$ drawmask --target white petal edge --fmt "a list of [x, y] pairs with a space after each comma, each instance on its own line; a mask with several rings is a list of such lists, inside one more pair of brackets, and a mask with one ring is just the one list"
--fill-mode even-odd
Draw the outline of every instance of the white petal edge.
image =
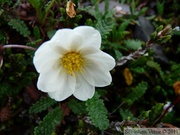
[[101, 66], [104, 71], [108, 71], [112, 70], [115, 66], [116, 62], [115, 64], [115, 59], [111, 56], [109, 54], [102, 52], [104, 51], [98, 50], [97, 52], [89, 54], [85, 55], [87, 54], [84, 54], [84, 57], [87, 62], [87, 64], [92, 64], [96, 63], [94, 64], [99, 65], [100, 68]]
[[[56, 53], [65, 54], [66, 52], [79, 51], [82, 45], [82, 36], [79, 34], [75, 32], [71, 31], [72, 32], [68, 34], [71, 34], [65, 39], [60, 39], [60, 38], [57, 40], [52, 40], [53, 43], [52, 46], [51, 46], [54, 51], [56, 51]], [[63, 40], [67, 40], [68, 37], [68, 42], [65, 43], [67, 44], [63, 44], [66, 42]]]
[[82, 75], [78, 75], [77, 78], [76, 86], [75, 90], [73, 94], [76, 98], [82, 101], [85, 101], [93, 97], [93, 96], [95, 92], [95, 87], [90, 84], [84, 79]]
[[57, 101], [62, 101], [69, 97], [74, 93], [75, 89], [76, 81], [75, 77], [68, 75], [67, 78], [66, 78], [64, 83], [60, 89], [61, 90], [58, 90], [54, 92], [48, 92], [48, 94], [51, 98], [56, 100]]
[[101, 43], [101, 36], [100, 32], [92, 27], [88, 26], [78, 26], [80, 27], [76, 27], [76, 28], [72, 30], [78, 33], [82, 36], [83, 40], [82, 47], [86, 47], [89, 46], [94, 47], [100, 49]]
[[83, 76], [87, 81], [89, 83], [94, 86], [101, 87], [107, 86], [110, 85], [111, 81], [112, 83], [112, 78], [110, 72], [108, 71], [106, 71], [102, 68], [104, 67], [99, 67], [99, 65], [92, 64], [94, 65], [86, 65], [84, 68]]
[[34, 55], [33, 62], [35, 67], [38, 72], [40, 72], [40, 68], [42, 64], [43, 65], [44, 62], [48, 61], [48, 60], [53, 58], [57, 58], [61, 56], [62, 55], [58, 54], [51, 49], [49, 45], [50, 44], [52, 44], [48, 41], [44, 43], [36, 50], [36, 51]]
[[57, 30], [53, 37], [52, 37], [50, 41], [54, 42], [59, 41], [59, 46], [66, 47], [69, 43], [70, 42], [69, 37], [71, 37], [72, 33], [72, 29], [64, 28], [66, 29], [61, 29]]
[[60, 89], [64, 83], [65, 79], [66, 77], [67, 79], [67, 74], [68, 73], [64, 72], [63, 68], [59, 65], [58, 64], [59, 61], [56, 59], [50, 59], [50, 60], [45, 62], [41, 70], [38, 80], [37, 85], [38, 89], [44, 92], [50, 92], [55, 91]]

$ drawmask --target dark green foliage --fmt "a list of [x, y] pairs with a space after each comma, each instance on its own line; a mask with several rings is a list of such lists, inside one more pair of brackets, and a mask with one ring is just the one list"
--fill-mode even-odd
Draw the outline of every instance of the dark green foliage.
[[35, 8], [37, 17], [38, 18], [38, 22], [42, 25], [44, 25], [44, 23], [51, 8], [55, 2], [55, 0], [52, 0], [47, 3], [44, 2], [46, 1], [40, 0], [28, 0], [31, 5]]
[[126, 47], [129, 49], [137, 50], [138, 49], [142, 46], [142, 41], [138, 40], [134, 40], [130, 39], [128, 40], [126, 40], [125, 43]]
[[8, 5], [12, 4], [13, 1], [11, 0], [2, 0], [0, 1], [0, 5], [3, 4], [8, 4]]
[[134, 67], [136, 68], [132, 68], [131, 70], [136, 73], [141, 73], [145, 72], [145, 69], [142, 67]]
[[41, 0], [28, 0], [29, 3], [36, 9], [41, 8], [41, 6], [43, 3], [43, 1]]
[[10, 19], [8, 25], [9, 25], [18, 32], [25, 37], [28, 37], [30, 34], [30, 32], [27, 27], [25, 23], [23, 23], [25, 22], [19, 19]]
[[44, 97], [42, 98], [37, 102], [31, 106], [29, 112], [32, 113], [39, 113], [45, 110], [50, 107], [56, 103], [56, 101], [48, 97]]
[[70, 108], [72, 111], [73, 112], [78, 115], [81, 115], [87, 113], [86, 108], [85, 110], [86, 107], [84, 102], [78, 102], [77, 100], [73, 99], [69, 101], [68, 104]]
[[[119, 29], [118, 26], [116, 25], [117, 26], [113, 28], [115, 28], [113, 31], [112, 30], [113, 38], [115, 38], [115, 40], [123, 40], [126, 35], [130, 34], [128, 30], [127, 32], [126, 30], [130, 22], [129, 20], [123, 20], [120, 26], [119, 27]], [[116, 28], [117, 30], [117, 27], [118, 29], [117, 31]]]
[[24, 76], [21, 81], [21, 86], [24, 87], [29, 86], [27, 85], [31, 84], [32, 80], [36, 77], [36, 74], [33, 72], [27, 72], [23, 73], [23, 75]]
[[128, 105], [132, 105], [134, 102], [135, 101], [142, 97], [146, 91], [148, 87], [148, 86], [147, 82], [143, 82], [139, 83], [135, 88], [134, 87], [131, 93], [126, 97], [125, 101]]
[[147, 61], [146, 63], [149, 67], [153, 68], [158, 71], [158, 72], [163, 80], [164, 80], [164, 75], [163, 71], [162, 71], [160, 66], [157, 62], [151, 61]]
[[179, 64], [172, 63], [171, 70], [171, 71], [166, 78], [166, 83], [168, 86], [172, 86], [174, 84], [172, 83], [176, 83], [175, 82], [180, 80], [180, 71], [179, 73], [180, 69], [180, 64], [178, 63]]
[[0, 43], [5, 44], [7, 39], [5, 33], [4, 32], [0, 30]]
[[157, 3], [157, 10], [159, 15], [162, 16], [164, 11], [164, 5], [165, 7], [164, 3], [165, 5], [165, 0], [162, 1], [162, 3], [158, 0]]
[[126, 110], [120, 109], [120, 114], [123, 120], [133, 120], [134, 118], [133, 114], [129, 111], [130, 110], [124, 109]]
[[157, 62], [151, 61], [147, 61], [147, 63], [146, 64], [150, 67], [156, 69], [159, 73], [161, 71], [161, 67], [160, 66]]
[[138, 117], [138, 119], [148, 119], [149, 118], [149, 114], [151, 110], [147, 110], [149, 111], [143, 111]]
[[33, 32], [34, 36], [36, 39], [37, 40], [41, 38], [40, 35], [41, 37], [40, 32], [40, 31], [38, 27], [36, 25], [33, 29]]
[[164, 104], [160, 103], [159, 103], [154, 106], [152, 108], [149, 114], [149, 124], [153, 124], [153, 122], [155, 122], [158, 117], [160, 117], [161, 112], [162, 114]]
[[108, 3], [107, 0], [106, 0], [105, 5], [105, 11], [104, 11], [105, 13], [103, 14], [99, 11], [98, 6], [98, 2], [95, 0], [91, 0], [91, 1], [95, 6], [94, 17], [96, 18], [95, 27], [96, 29], [100, 31], [102, 37], [102, 41], [103, 43], [106, 39], [107, 40], [108, 35], [109, 35], [113, 28], [116, 24], [115, 20], [113, 16], [113, 12], [111, 11], [107, 12]]
[[4, 97], [11, 96], [12, 94], [12, 88], [9, 84], [5, 83], [0, 83], [0, 99], [2, 99]]
[[98, 28], [96, 29], [100, 31], [102, 37], [102, 41], [105, 41], [106, 40], [108, 35], [109, 35], [113, 28], [116, 24], [114, 19], [112, 18], [112, 14], [110, 11], [109, 13], [104, 15], [105, 16], [101, 18], [97, 18], [97, 23], [96, 21], [95, 27]]
[[162, 120], [162, 122], [167, 123], [172, 123], [174, 121], [175, 113], [173, 110], [172, 112], [168, 112]]
[[101, 130], [104, 130], [108, 128], [109, 124], [109, 121], [107, 117], [108, 115], [107, 109], [106, 109], [102, 99], [100, 99], [100, 95], [97, 93], [96, 93], [93, 98], [88, 100], [87, 102], [86, 100], [86, 109], [90, 118], [92, 122], [92, 124], [95, 124], [93, 125], [97, 127]]
[[52, 110], [44, 117], [42, 121], [40, 121], [38, 126], [36, 127], [35, 127], [34, 131], [34, 135], [51, 135], [55, 130], [55, 126], [61, 122], [63, 114], [59, 107], [56, 107], [56, 108]]

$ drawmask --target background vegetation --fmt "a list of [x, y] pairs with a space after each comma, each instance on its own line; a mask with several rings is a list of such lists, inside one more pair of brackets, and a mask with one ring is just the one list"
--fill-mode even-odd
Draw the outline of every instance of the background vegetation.
[[[0, 0], [0, 64], [1, 62], [0, 74], [0, 135], [7, 135], [17, 134], [22, 135], [68, 135], [93, 134], [91, 135], [102, 134], [113, 135], [122, 133], [124, 127], [130, 127], [180, 127], [180, 105], [179, 101], [180, 87], [180, 50], [180, 32], [177, 27], [180, 23], [180, 5], [178, 0], [121, 0], [117, 1], [107, 0], [103, 1], [89, 0], [72, 0], [75, 4], [76, 15], [73, 19], [66, 14], [66, 0]], [[37, 48], [45, 41], [50, 39], [58, 28], [73, 28], [81, 25], [87, 25], [92, 26], [99, 30], [102, 36], [102, 50], [113, 56], [117, 62], [117, 66], [112, 71], [113, 82], [110, 86], [103, 88], [96, 88], [96, 93], [94, 97], [86, 102], [82, 102], [72, 97], [62, 102], [57, 102], [49, 98], [45, 93], [41, 92], [36, 88], [36, 84], [38, 75], [34, 67], [32, 62], [34, 51], [20, 48], [3, 48], [4, 45], [19, 44]], [[167, 101], [173, 102], [173, 110], [169, 112], [163, 108]]]

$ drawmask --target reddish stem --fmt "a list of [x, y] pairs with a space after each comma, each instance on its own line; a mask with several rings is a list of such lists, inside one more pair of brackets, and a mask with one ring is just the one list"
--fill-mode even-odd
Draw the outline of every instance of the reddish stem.
[[10, 44], [12, 45], [6, 45], [2, 46], [2, 49], [11, 48], [20, 48], [27, 49], [35, 51], [37, 49], [29, 46], [23, 45]]
[[178, 96], [174, 102], [162, 112], [161, 116], [157, 119], [156, 120], [152, 125], [152, 126], [156, 124], [157, 122], [163, 118], [170, 108], [177, 104], [180, 100], [180, 96]]

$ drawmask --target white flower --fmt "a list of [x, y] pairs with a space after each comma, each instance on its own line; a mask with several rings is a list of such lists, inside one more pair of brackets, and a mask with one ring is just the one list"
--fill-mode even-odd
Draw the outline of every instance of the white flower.
[[[171, 102], [166, 102], [168, 103], [164, 105], [163, 109], [166, 110], [171, 104]], [[171, 112], [173, 109], [173, 105], [172, 107], [168, 109], [168, 112]]]
[[34, 57], [33, 62], [37, 71], [40, 73], [37, 84], [38, 89], [44, 92], [47, 92], [50, 97], [58, 101], [62, 101], [72, 95], [73, 95], [78, 99], [84, 101], [90, 98], [92, 98], [95, 92], [95, 86], [99, 87], [103, 87], [109, 85], [112, 80], [111, 75], [109, 71], [114, 68], [115, 64], [114, 58], [100, 50], [101, 42], [101, 36], [99, 32], [92, 27], [88, 26], [80, 26], [73, 29], [61, 29], [56, 32], [52, 39], [42, 44], [37, 50]]

